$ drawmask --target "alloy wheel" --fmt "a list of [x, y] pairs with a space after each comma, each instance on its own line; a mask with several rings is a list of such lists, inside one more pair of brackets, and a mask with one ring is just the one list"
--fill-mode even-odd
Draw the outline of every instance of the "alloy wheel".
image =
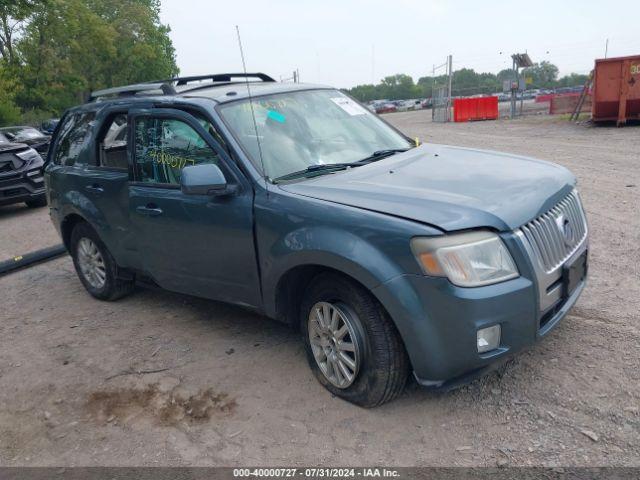
[[84, 237], [79, 240], [77, 248], [77, 257], [79, 266], [83, 276], [90, 285], [97, 289], [103, 288], [106, 282], [106, 266], [102, 255], [96, 244], [90, 238]]
[[308, 320], [308, 333], [312, 351], [315, 360], [320, 370], [326, 379], [337, 388], [344, 389], [350, 386], [356, 379], [362, 360], [362, 354], [357, 335], [355, 320], [352, 313], [342, 305], [326, 302], [318, 302], [311, 309]]

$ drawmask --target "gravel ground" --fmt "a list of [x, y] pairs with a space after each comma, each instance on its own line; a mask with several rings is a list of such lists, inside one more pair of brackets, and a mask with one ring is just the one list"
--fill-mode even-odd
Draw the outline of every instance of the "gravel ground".
[[[640, 465], [639, 252], [640, 239], [639, 190], [640, 137], [638, 127], [614, 128], [571, 124], [545, 116], [517, 120], [461, 124], [431, 124], [429, 112], [396, 113], [385, 117], [407, 133], [424, 141], [502, 150], [553, 160], [575, 171], [591, 226], [591, 281], [574, 310], [549, 337], [514, 359], [502, 370], [451, 393], [434, 393], [411, 386], [402, 398], [374, 410], [364, 410], [332, 397], [311, 377], [298, 336], [279, 324], [234, 307], [175, 294], [142, 289], [118, 303], [102, 303], [89, 298], [78, 281], [68, 257], [0, 278], [3, 302], [0, 323], [0, 465], [407, 465], [534, 465], [557, 466]], [[9, 256], [58, 242], [45, 210], [29, 211], [21, 207], [0, 207], [0, 255]]]
[[35, 250], [59, 244], [61, 241], [49, 218], [47, 208], [28, 208], [25, 203], [5, 206], [0, 206], [0, 261], [5, 260]]

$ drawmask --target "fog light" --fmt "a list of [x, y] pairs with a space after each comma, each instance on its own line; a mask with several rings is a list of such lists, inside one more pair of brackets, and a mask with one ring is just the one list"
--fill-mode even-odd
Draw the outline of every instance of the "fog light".
[[487, 328], [481, 329], [477, 331], [477, 347], [478, 353], [484, 353], [495, 349], [499, 347], [501, 336], [501, 328], [499, 324]]

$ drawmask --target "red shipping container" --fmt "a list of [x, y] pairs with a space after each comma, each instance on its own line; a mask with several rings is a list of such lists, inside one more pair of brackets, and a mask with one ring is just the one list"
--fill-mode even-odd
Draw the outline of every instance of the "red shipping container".
[[620, 125], [631, 119], [640, 119], [640, 55], [635, 56], [600, 59], [596, 59], [595, 66], [594, 85], [592, 109], [592, 120], [597, 121], [610, 121], [614, 120]]
[[494, 120], [498, 118], [498, 96], [492, 96], [490, 97], [462, 98], [454, 99], [453, 108], [454, 106], [454, 122], [462, 122], [478, 120]]

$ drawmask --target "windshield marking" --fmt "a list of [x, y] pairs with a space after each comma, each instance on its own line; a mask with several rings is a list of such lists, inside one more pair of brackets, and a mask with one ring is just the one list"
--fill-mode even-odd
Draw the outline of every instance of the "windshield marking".
[[274, 110], [268, 110], [267, 114], [268, 118], [270, 118], [280, 123], [284, 123], [286, 119], [286, 117], [282, 114], [281, 113]]

